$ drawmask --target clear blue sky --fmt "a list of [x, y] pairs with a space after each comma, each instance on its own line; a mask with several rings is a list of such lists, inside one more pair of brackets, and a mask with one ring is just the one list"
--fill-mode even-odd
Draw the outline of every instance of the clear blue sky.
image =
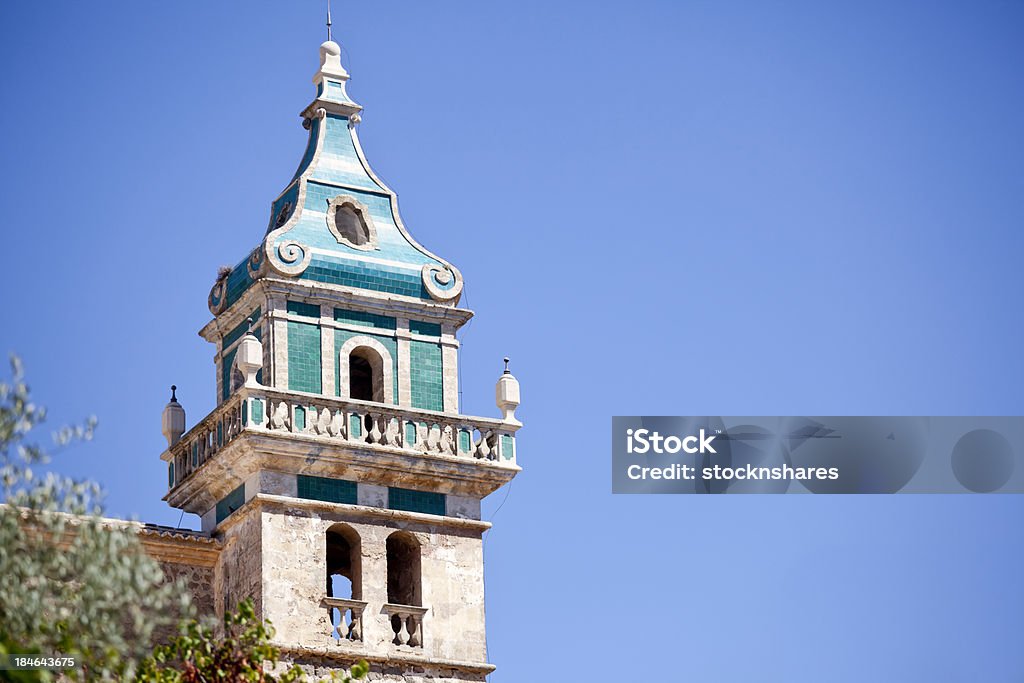
[[[463, 303], [479, 313], [461, 339], [464, 410], [493, 416], [493, 382], [507, 353], [523, 388], [519, 475], [486, 540], [489, 643], [497, 681], [1019, 681], [1024, 679], [1021, 496], [767, 497], [612, 497], [608, 438], [612, 414], [1024, 414], [1021, 298], [1024, 293], [1024, 4], [1008, 2], [729, 3], [725, 2], [337, 2], [333, 9], [354, 97], [366, 107], [360, 135], [371, 164], [400, 195], [404, 218], [420, 242], [460, 266], [467, 282]], [[214, 405], [213, 349], [195, 334], [209, 317], [205, 301], [219, 265], [236, 263], [261, 237], [272, 200], [292, 175], [306, 140], [297, 113], [310, 101], [323, 22], [321, 1], [294, 2], [7, 2], [0, 7], [0, 49], [4, 265], [0, 277], [7, 304], [0, 346], [23, 354], [36, 395], [51, 408], [53, 426], [94, 413], [101, 419], [96, 440], [61, 457], [63, 471], [99, 479], [109, 491], [109, 513], [175, 525], [179, 514], [166, 506], [160, 413], [173, 381], [192, 423]], [[507, 494], [501, 490], [484, 503], [488, 519]]]

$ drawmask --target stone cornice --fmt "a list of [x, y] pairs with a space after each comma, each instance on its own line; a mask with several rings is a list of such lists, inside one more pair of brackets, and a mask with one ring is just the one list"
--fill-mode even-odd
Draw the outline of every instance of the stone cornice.
[[400, 448], [343, 441], [339, 442], [307, 433], [246, 429], [163, 497], [171, 506], [202, 515], [220, 499], [253, 474], [262, 470], [354, 479], [360, 482], [417, 489], [433, 490], [443, 493], [482, 498], [511, 480], [522, 469], [517, 466], [461, 456], [446, 456], [405, 450]]
[[218, 536], [238, 523], [246, 516], [240, 511], [265, 509], [282, 512], [301, 510], [320, 513], [331, 513], [340, 514], [350, 519], [361, 519], [377, 521], [396, 521], [436, 528], [462, 530], [480, 534], [493, 527], [490, 522], [429, 514], [356, 505], [296, 498], [273, 494], [259, 493], [237, 510], [217, 527]]
[[282, 653], [296, 657], [315, 657], [333, 660], [344, 667], [363, 659], [370, 663], [403, 665], [404, 666], [418, 666], [428, 669], [452, 669], [474, 674], [487, 675], [496, 670], [496, 665], [484, 662], [480, 663], [443, 659], [400, 653], [396, 653], [384, 656], [365, 651], [357, 645], [345, 644], [346, 649], [336, 648], [320, 648], [298, 647], [276, 642]]
[[259, 279], [242, 294], [238, 300], [209, 322], [199, 331], [199, 335], [214, 344], [226, 333], [241, 323], [256, 305], [266, 309], [264, 299], [276, 295], [284, 297], [297, 296], [306, 299], [318, 299], [339, 307], [349, 306], [354, 310], [396, 317], [408, 317], [429, 322], [454, 325], [456, 329], [465, 324], [475, 314], [471, 310], [400, 295], [353, 288], [301, 279], [287, 279], [271, 276], [266, 276]]

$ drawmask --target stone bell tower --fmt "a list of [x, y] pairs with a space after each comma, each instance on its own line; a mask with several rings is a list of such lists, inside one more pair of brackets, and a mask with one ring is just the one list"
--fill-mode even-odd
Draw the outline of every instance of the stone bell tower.
[[234, 269], [222, 269], [208, 299], [213, 318], [199, 333], [216, 347], [217, 408], [186, 431], [184, 410], [175, 398], [164, 411], [169, 505], [201, 516], [203, 532], [220, 544], [213, 575], [212, 602], [218, 613], [249, 597], [260, 615], [273, 623], [284, 657], [318, 673], [366, 659], [384, 681], [481, 681], [494, 667], [486, 661], [482, 535], [490, 525], [480, 519], [481, 500], [518, 474], [516, 454], [518, 384], [506, 368], [496, 387], [501, 418], [468, 417], [459, 410], [457, 331], [473, 314], [457, 306], [464, 283], [459, 270], [417, 243], [400, 220], [396, 196], [369, 168], [356, 133], [362, 108], [350, 98], [339, 45], [329, 40], [320, 47], [320, 67], [313, 79], [317, 95], [300, 115], [310, 138], [295, 175], [272, 203], [265, 236]]

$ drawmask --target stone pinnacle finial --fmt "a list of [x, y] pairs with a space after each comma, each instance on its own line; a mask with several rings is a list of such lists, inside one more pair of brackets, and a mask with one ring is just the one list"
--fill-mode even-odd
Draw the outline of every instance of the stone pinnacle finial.
[[[234, 365], [244, 377], [244, 385], [249, 388], [261, 386], [257, 380], [257, 373], [262, 369], [263, 359], [263, 349], [262, 344], [249, 328], [237, 348], [234, 361]], [[249, 322], [250, 329], [255, 319], [254, 315]]]
[[165, 407], [162, 414], [162, 432], [166, 438], [168, 443], [168, 447], [172, 446], [179, 441], [185, 430], [185, 410], [177, 400], [176, 395], [176, 385], [171, 386], [172, 395], [170, 401]]
[[509, 358], [504, 358], [505, 368], [496, 385], [496, 405], [503, 413], [502, 419], [509, 424], [521, 425], [515, 415], [515, 411], [520, 403], [520, 388], [518, 380], [512, 375], [508, 367]]

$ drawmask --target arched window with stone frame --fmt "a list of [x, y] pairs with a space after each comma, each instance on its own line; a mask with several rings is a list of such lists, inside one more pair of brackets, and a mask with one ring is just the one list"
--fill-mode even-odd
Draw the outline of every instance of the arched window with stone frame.
[[394, 360], [388, 349], [378, 340], [363, 334], [349, 338], [339, 349], [338, 359], [339, 391], [341, 397], [380, 403], [392, 404], [396, 403], [394, 392]]

